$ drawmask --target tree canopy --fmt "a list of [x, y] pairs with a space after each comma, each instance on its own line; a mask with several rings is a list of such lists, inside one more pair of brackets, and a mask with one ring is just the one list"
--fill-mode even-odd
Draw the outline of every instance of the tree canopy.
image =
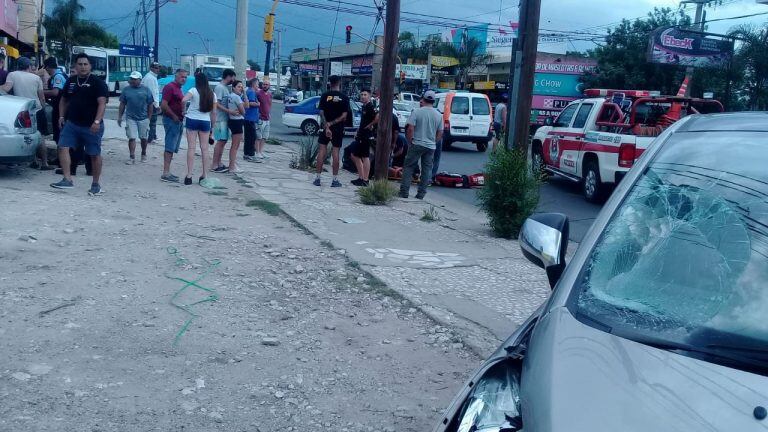
[[66, 58], [72, 47], [77, 45], [94, 46], [109, 48], [117, 48], [119, 44], [116, 36], [94, 22], [81, 19], [81, 15], [85, 11], [85, 7], [80, 4], [79, 0], [58, 0], [51, 13], [45, 17], [45, 23], [48, 39], [61, 42], [61, 50], [55, 53], [57, 57]]

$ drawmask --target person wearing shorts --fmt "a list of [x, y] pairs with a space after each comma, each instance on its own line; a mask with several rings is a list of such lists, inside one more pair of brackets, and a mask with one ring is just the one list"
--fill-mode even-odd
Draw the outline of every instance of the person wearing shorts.
[[232, 173], [238, 173], [243, 171], [237, 168], [237, 154], [243, 137], [245, 120], [244, 118], [245, 108], [243, 99], [245, 96], [245, 91], [244, 84], [240, 81], [235, 80], [232, 84], [232, 93], [229, 94], [226, 106], [229, 110], [229, 117], [228, 124], [232, 142], [229, 154], [229, 163], [227, 172]]
[[230, 92], [229, 85], [235, 80], [236, 75], [233, 69], [225, 69], [222, 73], [222, 80], [215, 86], [214, 93], [217, 99], [216, 108], [216, 121], [213, 126], [213, 138], [215, 142], [211, 171], [218, 172], [225, 172], [228, 168], [222, 164], [222, 156], [227, 142], [230, 138], [230, 133], [228, 124], [229, 112], [225, 105], [228, 100]]
[[358, 179], [352, 180], [352, 184], [356, 186], [367, 186], [370, 170], [370, 153], [371, 145], [374, 139], [375, 128], [378, 122], [379, 117], [371, 100], [371, 92], [367, 89], [363, 89], [360, 94], [360, 98], [362, 105], [362, 112], [360, 125], [356, 135], [356, 144], [352, 152], [352, 158], [356, 166], [358, 175]]
[[272, 95], [269, 91], [270, 83], [267, 77], [265, 77], [260, 89], [257, 93], [257, 98], [259, 102], [259, 119], [260, 137], [257, 138], [256, 145], [256, 157], [260, 159], [266, 159], [269, 157], [263, 152], [265, 141], [269, 139], [270, 133], [271, 108], [272, 104]]
[[50, 185], [59, 189], [70, 189], [74, 187], [70, 167], [71, 163], [69, 149], [76, 148], [79, 144], [84, 146], [85, 153], [90, 157], [92, 165], [92, 184], [88, 193], [93, 196], [102, 194], [102, 189], [99, 183], [102, 169], [101, 144], [104, 129], [103, 120], [108, 94], [107, 86], [103, 80], [91, 74], [91, 65], [90, 58], [84, 52], [75, 56], [75, 62], [76, 74], [67, 79], [60, 102], [59, 109], [60, 116], [58, 120], [61, 128], [58, 150], [59, 159], [62, 170], [63, 180]]
[[319, 135], [318, 142], [320, 145], [318, 151], [316, 170], [316, 177], [313, 183], [316, 186], [321, 186], [321, 174], [323, 169], [323, 165], [326, 157], [328, 144], [332, 144], [332, 167], [333, 179], [330, 187], [341, 187], [341, 183], [338, 181], [339, 163], [339, 155], [343, 140], [345, 124], [349, 115], [350, 106], [348, 97], [340, 91], [341, 77], [334, 75], [329, 78], [330, 86], [330, 90], [322, 94], [319, 103], [320, 117], [323, 123], [323, 129]]
[[161, 109], [163, 113], [163, 124], [165, 131], [165, 146], [163, 172], [161, 176], [161, 180], [167, 182], [178, 183], [180, 179], [176, 176], [169, 172], [174, 154], [178, 152], [183, 131], [183, 106], [182, 101], [184, 97], [181, 89], [186, 82], [188, 73], [185, 69], [177, 69], [174, 80], [163, 87], [161, 103]]
[[184, 185], [191, 185], [195, 158], [195, 143], [198, 142], [202, 157], [202, 173], [198, 180], [199, 185], [205, 179], [208, 167], [208, 141], [212, 125], [215, 121], [215, 112], [216, 96], [210, 88], [206, 75], [198, 71], [195, 75], [195, 86], [188, 91], [182, 101], [182, 106], [188, 106], [185, 116], [187, 135], [187, 173], [184, 181]]
[[141, 84], [141, 80], [142, 76], [140, 72], [135, 71], [130, 74], [129, 82], [129, 86], [123, 89], [119, 98], [120, 102], [117, 121], [118, 126], [122, 126], [123, 113], [126, 113], [126, 132], [128, 140], [129, 152], [129, 158], [126, 164], [135, 164], [136, 160], [135, 156], [136, 144], [136, 140], [139, 139], [141, 144], [141, 162], [147, 162], [147, 148], [150, 120], [154, 107], [154, 98], [150, 90]]

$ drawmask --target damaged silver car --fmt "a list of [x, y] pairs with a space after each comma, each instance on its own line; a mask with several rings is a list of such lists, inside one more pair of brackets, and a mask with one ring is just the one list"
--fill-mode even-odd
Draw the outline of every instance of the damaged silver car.
[[530, 432], [768, 431], [768, 230], [768, 112], [688, 116], [663, 133], [639, 160], [611, 197], [566, 268], [568, 218], [558, 214], [536, 214], [526, 221], [519, 241], [527, 258], [546, 270], [554, 293], [476, 372], [450, 406], [434, 431], [465, 432], [525, 431]]

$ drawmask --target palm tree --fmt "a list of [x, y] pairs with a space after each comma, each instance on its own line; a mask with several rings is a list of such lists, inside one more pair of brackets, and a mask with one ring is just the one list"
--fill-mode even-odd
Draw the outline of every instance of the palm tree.
[[462, 37], [462, 41], [460, 46], [450, 45], [451, 56], [456, 58], [459, 62], [459, 68], [463, 83], [467, 84], [469, 71], [481, 66], [486, 66], [493, 56], [484, 51], [482, 42], [473, 37], [469, 37], [467, 31], [465, 30]]
[[759, 28], [749, 25], [744, 25], [737, 28], [730, 34], [738, 39], [740, 44], [736, 52], [736, 59], [743, 67], [744, 86], [748, 96], [749, 110], [763, 110], [768, 109], [768, 25]]
[[62, 49], [63, 53], [69, 53], [77, 38], [77, 32], [80, 22], [80, 15], [85, 11], [85, 7], [80, 4], [79, 0], [58, 0], [51, 14], [45, 17], [45, 24], [49, 39], [58, 40], [62, 43]]

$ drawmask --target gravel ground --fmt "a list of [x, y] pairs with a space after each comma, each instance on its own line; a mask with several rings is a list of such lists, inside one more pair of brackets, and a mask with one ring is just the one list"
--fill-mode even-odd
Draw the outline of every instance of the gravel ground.
[[[478, 360], [450, 329], [438, 326], [348, 261], [342, 251], [331, 250], [280, 215], [268, 215], [271, 208], [248, 202], [256, 198], [247, 182], [222, 176], [226, 189], [212, 191], [200, 187], [171, 185], [159, 182], [159, 158], [155, 156], [146, 164], [122, 165], [123, 143], [113, 143], [105, 159], [104, 197], [87, 197], [88, 177], [76, 176], [76, 189], [64, 192], [48, 188], [58, 177], [48, 172], [0, 168], [0, 199], [4, 204], [0, 236], [0, 347], [0, 431], [429, 431]], [[160, 147], [151, 146], [150, 154], [160, 155]], [[182, 305], [197, 303], [185, 311], [172, 304]], [[184, 283], [202, 277], [195, 286]]]

